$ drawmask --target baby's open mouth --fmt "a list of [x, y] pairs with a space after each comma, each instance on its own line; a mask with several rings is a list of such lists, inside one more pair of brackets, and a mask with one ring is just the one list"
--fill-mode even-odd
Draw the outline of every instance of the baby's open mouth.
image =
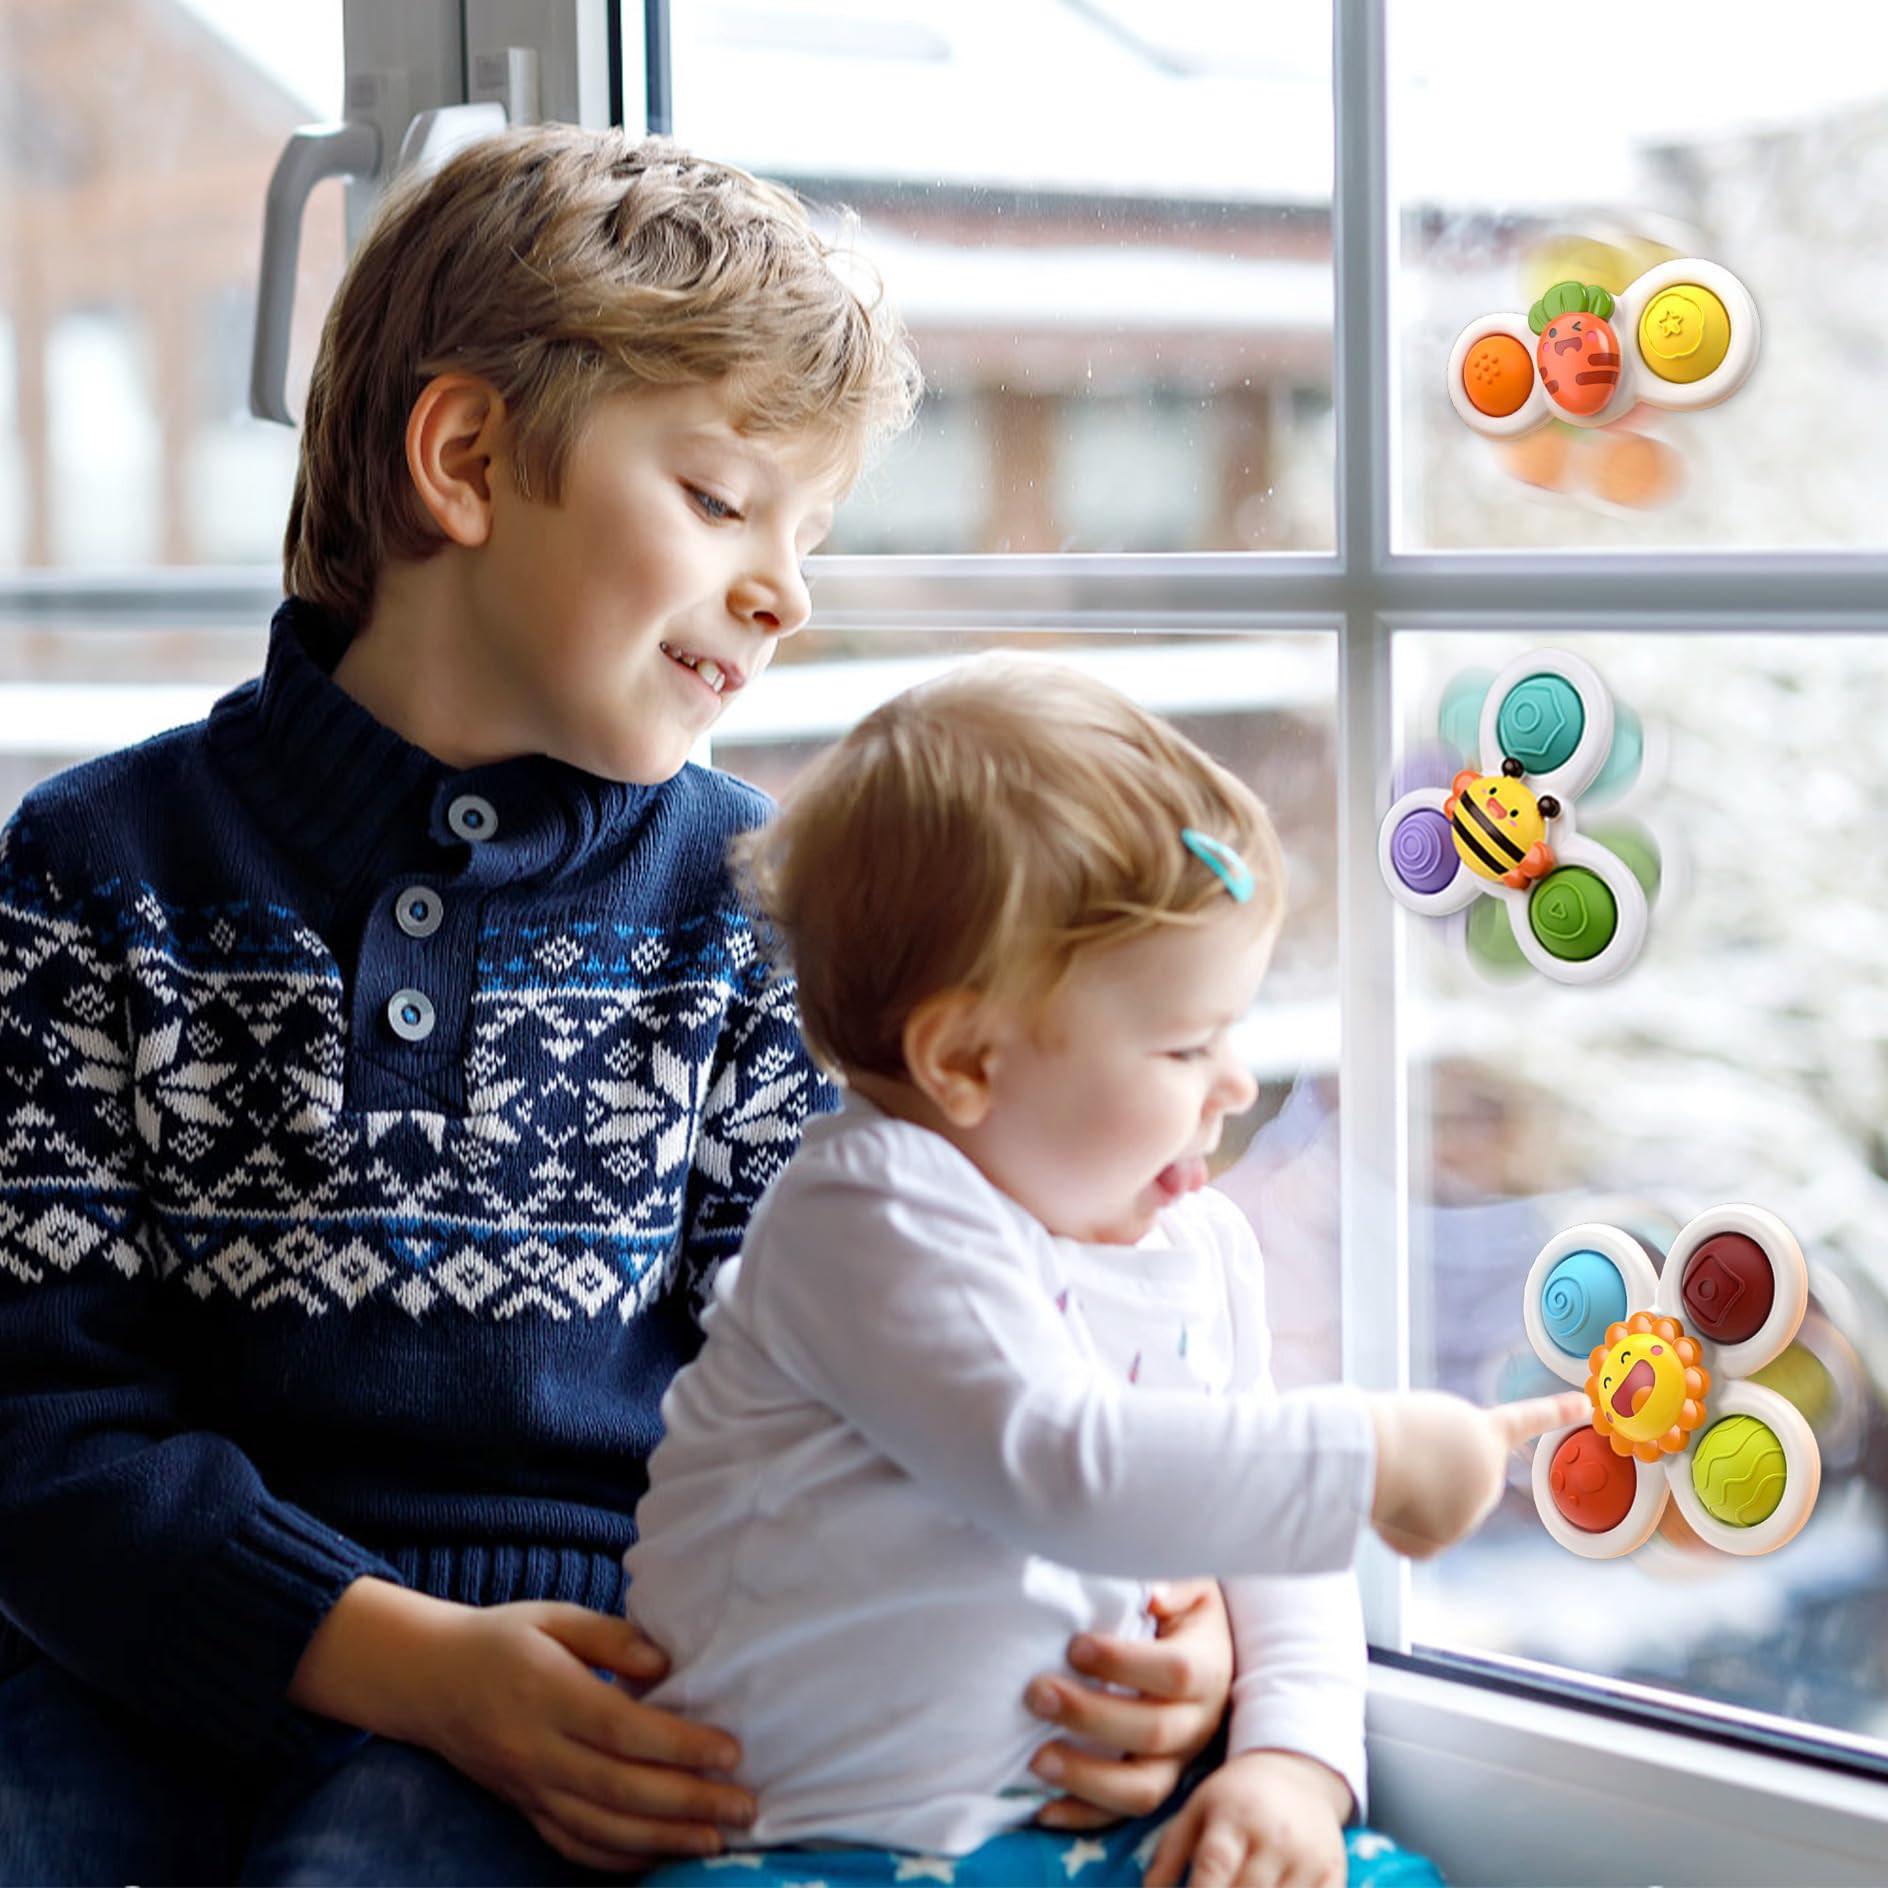
[[1205, 1185], [1208, 1177], [1206, 1161], [1198, 1156], [1188, 1156], [1171, 1163], [1157, 1174], [1154, 1185], [1170, 1202]]

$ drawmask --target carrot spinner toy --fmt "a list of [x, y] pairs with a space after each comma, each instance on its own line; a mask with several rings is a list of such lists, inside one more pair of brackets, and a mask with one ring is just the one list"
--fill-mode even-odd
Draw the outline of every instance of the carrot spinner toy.
[[1518, 948], [1541, 973], [1563, 983], [1590, 983], [1617, 975], [1638, 955], [1646, 930], [1646, 900], [1638, 880], [1619, 855], [1576, 832], [1575, 800], [1604, 767], [1613, 740], [1612, 698], [1590, 664], [1560, 651], [1538, 651], [1521, 658], [1496, 677], [1482, 705], [1479, 733], [1480, 766], [1459, 770], [1450, 788], [1418, 787], [1396, 801], [1379, 828], [1379, 861], [1391, 895], [1414, 911], [1444, 916], [1488, 894], [1504, 902]]
[[1767, 1554], [1790, 1540], [1808, 1518], [1820, 1487], [1820, 1456], [1810, 1425], [1788, 1400], [1748, 1378], [1780, 1355], [1799, 1329], [1807, 1304], [1807, 1271], [1799, 1245], [1778, 1217], [1751, 1205], [1725, 1205], [1702, 1213], [1681, 1231], [1657, 1275], [1639, 1242], [1617, 1227], [1580, 1225], [1550, 1240], [1529, 1270], [1523, 1312], [1532, 1348], [1549, 1370], [1587, 1391], [1592, 1419], [1542, 1437], [1533, 1464], [1533, 1493], [1542, 1521], [1560, 1544], [1588, 1558], [1629, 1554], [1651, 1536], [1670, 1497], [1703, 1541], [1737, 1555]]
[[1483, 316], [1464, 329], [1451, 352], [1447, 383], [1454, 408], [1471, 428], [1490, 437], [1511, 439], [1556, 418], [1580, 427], [1605, 427], [1639, 403], [1678, 411], [1706, 407], [1726, 399], [1744, 383], [1757, 359], [1759, 324], [1755, 303], [1740, 281], [1720, 266], [1697, 259], [1677, 259], [1657, 264], [1615, 297], [1603, 288], [1568, 280], [1550, 288], [1525, 317], [1509, 310]]

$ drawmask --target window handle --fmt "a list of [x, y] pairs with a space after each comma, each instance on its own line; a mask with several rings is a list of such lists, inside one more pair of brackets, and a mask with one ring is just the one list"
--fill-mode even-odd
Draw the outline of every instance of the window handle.
[[[249, 409], [257, 418], [293, 425], [287, 401], [287, 365], [303, 213], [310, 191], [326, 178], [372, 179], [379, 173], [382, 147], [379, 128], [367, 119], [309, 126], [292, 133], [272, 173], [266, 199], [257, 314], [252, 356]], [[469, 144], [503, 129], [508, 121], [506, 105], [493, 101], [426, 109], [413, 116], [401, 143], [394, 173], [431, 172]]]
[[250, 411], [258, 418], [293, 425], [286, 398], [287, 361], [304, 206], [315, 185], [331, 176], [370, 177], [378, 169], [381, 134], [372, 122], [356, 120], [301, 128], [291, 135], [272, 173], [266, 197], [257, 314], [251, 364]]

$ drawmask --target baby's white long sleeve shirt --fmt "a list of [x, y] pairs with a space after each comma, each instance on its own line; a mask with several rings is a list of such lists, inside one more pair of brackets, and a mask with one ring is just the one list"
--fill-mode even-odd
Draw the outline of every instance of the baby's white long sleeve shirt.
[[1370, 1508], [1375, 1447], [1362, 1394], [1339, 1386], [1280, 1397], [1271, 1385], [1260, 1254], [1242, 1214], [1210, 1189], [1176, 1201], [1140, 1246], [1087, 1246], [1052, 1236], [945, 1139], [851, 1097], [839, 1115], [819, 1119], [754, 1214], [742, 1253], [718, 1278], [702, 1353], [672, 1384], [628, 1563], [630, 1616], [670, 1653], [673, 1670], [648, 1700], [741, 1739], [740, 1779], [761, 1801], [749, 1844], [839, 1841], [958, 1854], [1029, 1818], [1046, 1793], [1027, 1763], [1053, 1732], [1021, 1703], [1031, 1677], [1062, 1668], [1071, 1634], [1148, 1632], [1145, 1580], [1213, 1573], [1226, 1584], [1237, 1658], [1231, 1747], [1301, 1750], [1345, 1776], [1362, 1806], [1363, 1640], [1350, 1561]]

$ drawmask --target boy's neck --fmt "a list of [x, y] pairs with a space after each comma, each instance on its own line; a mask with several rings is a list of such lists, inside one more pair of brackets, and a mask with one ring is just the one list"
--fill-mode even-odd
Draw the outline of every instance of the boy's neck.
[[465, 599], [460, 594], [458, 562], [449, 546], [422, 563], [396, 562], [383, 569], [370, 615], [355, 634], [332, 673], [334, 683], [385, 726], [452, 768], [470, 769], [534, 751], [517, 720], [514, 706], [486, 671]]

